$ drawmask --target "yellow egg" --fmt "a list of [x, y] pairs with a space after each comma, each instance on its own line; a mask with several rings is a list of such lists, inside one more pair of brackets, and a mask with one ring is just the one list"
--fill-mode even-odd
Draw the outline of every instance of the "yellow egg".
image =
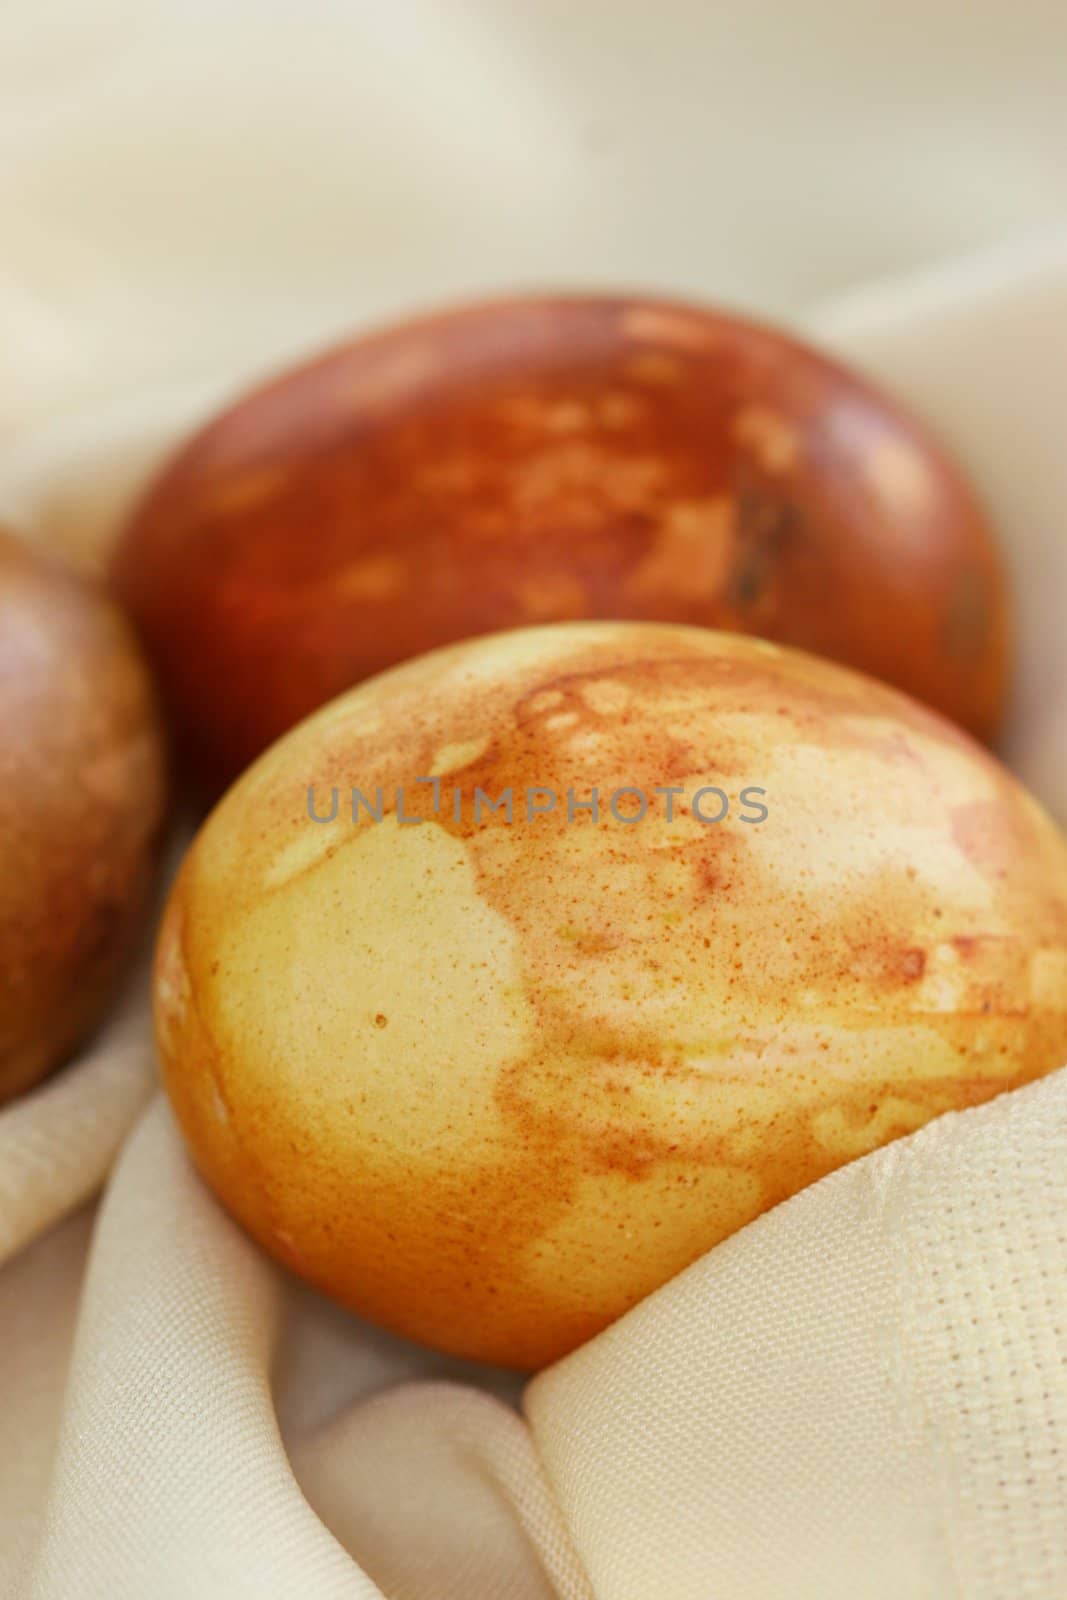
[[168, 1089], [197, 1164], [228, 1208], [278, 1258], [345, 1304], [398, 1332], [452, 1352], [528, 1368], [568, 1352], [722, 1239], [820, 1176], [951, 1109], [973, 1105], [1067, 1061], [1067, 846], [1037, 804], [969, 737], [898, 693], [832, 664], [750, 638], [655, 624], [595, 623], [510, 632], [443, 649], [369, 681], [319, 712], [270, 749], [222, 800], [192, 846], [168, 907], [157, 954], [157, 1027]]

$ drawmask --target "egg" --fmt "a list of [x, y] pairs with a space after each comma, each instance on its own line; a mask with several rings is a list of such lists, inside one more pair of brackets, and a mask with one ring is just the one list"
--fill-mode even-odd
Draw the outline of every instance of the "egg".
[[0, 1103], [26, 1090], [66, 1059], [97, 1022], [114, 989], [141, 922], [156, 863], [166, 801], [166, 758], [155, 694], [131, 629], [102, 589], [76, 577], [7, 533], [0, 533], [0, 972]]
[[172, 892], [156, 948], [155, 1019], [166, 1087], [197, 1165], [224, 1204], [277, 1259], [363, 1316], [444, 1351], [527, 1369], [569, 1352], [734, 1231], [823, 1175], [948, 1111], [975, 1105], [1067, 1061], [1067, 847], [1046, 814], [987, 752], [947, 721], [872, 679], [770, 642], [681, 626], [603, 622], [518, 630], [445, 648], [352, 689], [272, 746], [228, 792], [197, 835]]
[[1005, 580], [986, 519], [970, 488], [926, 431], [863, 380], [796, 340], [727, 315], [655, 300], [590, 296], [489, 303], [426, 318], [341, 347], [254, 392], [211, 422], [163, 471], [133, 516], [115, 557], [114, 578], [152, 653], [189, 761], [216, 790], [297, 720], [356, 682], [433, 647], [499, 629], [592, 618], [675, 621], [771, 637], [846, 662], [910, 691], [987, 741], [996, 732], [1005, 694], [1011, 634]]

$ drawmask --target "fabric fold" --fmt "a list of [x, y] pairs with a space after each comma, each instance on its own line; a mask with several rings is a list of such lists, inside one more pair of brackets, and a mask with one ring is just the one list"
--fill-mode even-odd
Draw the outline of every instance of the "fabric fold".
[[191, 1170], [162, 1102], [155, 1105], [126, 1146], [97, 1219], [77, 1328], [63, 1417], [37, 1549], [15, 1594], [28, 1600], [103, 1595], [178, 1597], [310, 1594], [340, 1600], [379, 1600], [380, 1591], [353, 1564], [300, 1494], [282, 1447], [269, 1385], [269, 1365], [281, 1326], [283, 1292], [278, 1273], [221, 1213]]
[[668, 1570], [672, 1600], [744, 1595], [746, 1600], [928, 1600], [1067, 1594], [1067, 1461], [1067, 1343], [1064, 1317], [1067, 1276], [1067, 1071], [982, 1107], [942, 1117], [919, 1132], [831, 1175], [735, 1235], [584, 1348], [532, 1382], [524, 1404], [543, 1460], [599, 1596], [652, 1595]]
[[[1067, 1591], [1067, 1072], [930, 1127], [835, 1174], [736, 1235], [567, 1360], [531, 1381], [520, 1412], [516, 1385], [390, 1340], [289, 1282], [225, 1216], [191, 1169], [156, 1083], [145, 972], [73, 1064], [0, 1114], [0, 1597], [9, 1600], [615, 1600], [1060, 1600]], [[14, 226], [0, 280], [0, 324], [14, 330], [0, 408], [0, 512], [97, 567], [144, 472], [202, 412], [278, 359], [390, 309], [518, 279], [606, 284], [620, 275], [695, 292], [750, 280], [731, 268], [729, 215], [630, 146], [633, 94], [621, 94], [615, 123], [592, 124], [577, 64], [515, 94], [523, 75], [474, 7], [438, 61], [439, 30], [419, 39], [422, 76], [437, 75], [426, 161], [414, 159], [409, 111], [355, 96], [324, 35], [315, 41], [316, 89], [288, 76], [281, 122], [264, 63], [283, 64], [284, 39], [244, 16], [246, 122], [219, 51], [206, 78], [201, 44], [172, 17], [162, 46], [120, 0], [105, 6], [119, 56], [91, 21], [69, 36], [66, 0], [44, 5], [57, 39], [98, 40], [100, 107], [7, 100], [2, 187]], [[1067, 539], [1067, 237], [868, 286], [816, 309], [808, 328], [922, 412], [953, 448], [994, 512], [1018, 597], [1020, 678], [1005, 754], [1062, 822], [1067, 821]], [[857, 205], [810, 216], [809, 190], [796, 186], [795, 221], [824, 252], [821, 283], [880, 258], [894, 230], [883, 218], [845, 248], [834, 230]], [[677, 87], [674, 49], [655, 104], [671, 141], [714, 146], [693, 108], [710, 102], [701, 70]], [[956, 238], [961, 186], [953, 165], [922, 175], [932, 249]], [[189, 127], [185, 72], [238, 131], [229, 142]], [[473, 107], [481, 83], [500, 112], [491, 204], [482, 189], [485, 131]], [[360, 21], [365, 48], [408, 63], [406, 24]], [[784, 296], [786, 250], [767, 252], [769, 199], [745, 238]], [[884, 193], [867, 138], [851, 178], [856, 196]], [[128, 134], [144, 114], [159, 166], [139, 168]], [[778, 176], [784, 144], [767, 138], [760, 106], [759, 169]], [[1010, 224], [1020, 183], [1002, 164], [996, 189]], [[440, 226], [433, 207], [445, 190], [468, 227]], [[53, 46], [27, 55], [43, 95]], [[967, 239], [990, 238], [984, 192]], [[386, 124], [396, 134], [391, 168], [372, 133]], [[56, 83], [78, 79], [73, 52], [59, 52]], [[364, 143], [338, 137], [349, 101]], [[1015, 13], [998, 21], [1001, 42], [1024, 37]], [[960, 51], [959, 19], [949, 19], [944, 62]], [[857, 56], [886, 55], [865, 25]], [[955, 100], [984, 129], [967, 82]], [[285, 183], [294, 138], [306, 163]], [[188, 253], [144, 225], [149, 212]], [[6, 156], [34, 145], [37, 169]], [[145, 88], [156, 62], [159, 114]]]

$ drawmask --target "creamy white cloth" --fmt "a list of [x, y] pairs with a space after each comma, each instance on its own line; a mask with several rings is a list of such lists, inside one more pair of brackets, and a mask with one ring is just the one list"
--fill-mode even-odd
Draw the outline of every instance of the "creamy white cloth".
[[[727, 1242], [605, 1334], [527, 1387], [392, 1341], [293, 1284], [230, 1224], [189, 1169], [155, 1083], [142, 977], [79, 1063], [0, 1115], [0, 1596], [31, 1600], [391, 1597], [395, 1600], [783, 1600], [1060, 1600], [1067, 1591], [1067, 1073], [930, 1128], [827, 1179]], [[515, 281], [645, 282], [793, 313], [924, 411], [963, 457], [1002, 527], [1020, 602], [1021, 682], [1007, 748], [1014, 765], [1067, 821], [1067, 449], [1067, 239], [994, 250], [952, 267], [922, 265], [1064, 215], [1067, 96], [1056, 95], [1063, 23], [1038, 0], [982, 9], [909, 0], [876, 21], [828, 0], [797, 9], [763, 0], [731, 16], [693, 4], [534, 7], [506, 16], [486, 3], [344, 7], [326, 0], [139, 6], [125, 0], [39, 0], [33, 12], [0, 13], [0, 505], [35, 535], [96, 561], [136, 483], [162, 447], [241, 377], [383, 309]], [[116, 1159], [101, 1207], [85, 1207]]]

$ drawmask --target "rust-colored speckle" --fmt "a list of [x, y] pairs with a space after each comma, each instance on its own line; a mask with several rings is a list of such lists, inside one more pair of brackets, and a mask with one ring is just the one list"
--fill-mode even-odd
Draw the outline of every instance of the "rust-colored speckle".
[[138, 508], [119, 550], [114, 579], [149, 644], [185, 747], [212, 785], [220, 787], [289, 726], [355, 682], [431, 648], [490, 631], [557, 619], [640, 618], [730, 629], [798, 645], [894, 682], [987, 739], [996, 729], [1005, 693], [1010, 633], [1005, 580], [983, 515], [966, 483], [919, 427], [856, 377], [785, 335], [706, 310], [646, 301], [572, 297], [487, 304], [432, 317], [345, 346], [255, 392], [210, 423], [163, 472]]
[[[1067, 1050], [1067, 1012], [1052, 1003], [1067, 939], [1067, 853], [1055, 830], [990, 758], [938, 718], [892, 691], [812, 657], [701, 629], [606, 623], [506, 633], [408, 664], [325, 709], [266, 755], [231, 791], [202, 831], [178, 888], [194, 1002], [164, 1044], [165, 1077], [200, 1167], [230, 1208], [270, 1249], [287, 1233], [308, 1279], [403, 1334], [492, 1361], [532, 1367], [568, 1351], [728, 1234], [823, 1174], [948, 1110], [977, 1103], [1058, 1065]], [[531, 820], [474, 808], [478, 794], [633, 786], [649, 794], [671, 783], [684, 791], [670, 825], [661, 811], [630, 827], [558, 807]], [[311, 778], [320, 792], [383, 789], [383, 820], [344, 821], [334, 846], [279, 876], [275, 860]], [[750, 782], [766, 789], [768, 820], [701, 825], [691, 801], [697, 787], [719, 785], [733, 801]], [[441, 796], [414, 780], [451, 750]], [[229, 1117], [211, 1113], [213, 1080], [224, 1083]]]

